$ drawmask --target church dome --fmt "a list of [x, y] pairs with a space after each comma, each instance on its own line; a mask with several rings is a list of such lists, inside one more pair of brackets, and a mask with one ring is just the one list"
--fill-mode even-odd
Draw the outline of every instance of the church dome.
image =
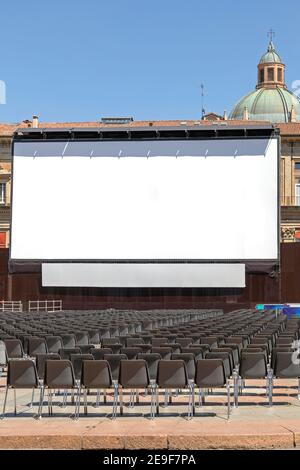
[[230, 114], [229, 119], [243, 120], [247, 119], [254, 120], [265, 120], [277, 123], [284, 122], [296, 122], [300, 121], [300, 101], [297, 96], [287, 89], [285, 82], [285, 67], [279, 55], [275, 50], [273, 42], [270, 40], [267, 52], [262, 56], [258, 65], [258, 79], [255, 91], [251, 92], [239, 100]]
[[281, 122], [288, 122], [292, 120], [300, 121], [300, 102], [296, 95], [295, 95], [283, 87], [277, 87], [273, 88], [260, 88], [243, 97], [236, 105], [230, 115], [230, 119], [243, 120], [246, 108], [248, 112], [248, 119], [253, 120], [265, 120], [278, 123]]

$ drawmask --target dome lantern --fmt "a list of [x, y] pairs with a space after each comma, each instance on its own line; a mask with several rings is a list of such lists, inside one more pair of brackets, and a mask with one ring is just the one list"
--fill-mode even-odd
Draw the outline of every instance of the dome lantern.
[[265, 86], [274, 87], [278, 86], [282, 86], [286, 88], [285, 81], [285, 66], [282, 62], [280, 57], [275, 50], [274, 45], [271, 40], [269, 43], [267, 52], [262, 56], [258, 65], [258, 82], [256, 87], [257, 89]]

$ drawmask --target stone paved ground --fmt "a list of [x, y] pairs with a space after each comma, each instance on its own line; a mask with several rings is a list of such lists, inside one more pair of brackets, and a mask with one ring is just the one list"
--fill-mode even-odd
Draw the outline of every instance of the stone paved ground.
[[[54, 406], [54, 415], [48, 418], [45, 405], [42, 420], [34, 420], [33, 415], [38, 408], [30, 409], [26, 406], [30, 401], [31, 394], [26, 391], [18, 391], [18, 416], [13, 415], [13, 391], [10, 392], [6, 418], [0, 422], [0, 449], [16, 448], [21, 449], [173, 449], [283, 449], [300, 448], [300, 402], [297, 397], [297, 381], [275, 381], [273, 407], [268, 408], [263, 381], [245, 383], [248, 387], [240, 399], [240, 407], [233, 410], [229, 421], [227, 420], [224, 391], [217, 389], [216, 394], [207, 396], [205, 407], [196, 409], [197, 416], [188, 421], [184, 415], [186, 411], [187, 395], [182, 394], [177, 398], [173, 398], [173, 403], [165, 408], [161, 406], [160, 415], [153, 420], [149, 419], [149, 397], [145, 398], [141, 392], [140, 402], [134, 409], [125, 407], [123, 416], [118, 416], [116, 420], [110, 419], [112, 397], [108, 393], [108, 404], [96, 408], [90, 404], [88, 408], [88, 417], [83, 415], [83, 407], [78, 421], [73, 421], [69, 416], [74, 410], [69, 398], [67, 407]], [[2, 411], [5, 378], [1, 377], [0, 382], [0, 406]], [[95, 395], [91, 394], [88, 401], [95, 402]], [[56, 402], [62, 401], [60, 396], [55, 398]], [[38, 394], [36, 394], [35, 404], [37, 404]], [[125, 404], [129, 397], [125, 395]], [[163, 394], [160, 399], [163, 403]]]

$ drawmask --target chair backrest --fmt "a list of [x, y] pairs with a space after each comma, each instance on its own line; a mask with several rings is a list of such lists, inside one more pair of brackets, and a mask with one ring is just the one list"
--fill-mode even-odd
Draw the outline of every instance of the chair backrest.
[[79, 332], [75, 332], [76, 342], [78, 346], [87, 345], [89, 344], [89, 336], [88, 332], [84, 332], [78, 331]]
[[118, 344], [119, 342], [119, 338], [117, 337], [104, 337], [101, 342], [103, 347], [110, 347], [111, 344]]
[[144, 343], [144, 341], [142, 337], [129, 337], [127, 338], [126, 339], [126, 347], [132, 347], [136, 344], [140, 343]]
[[274, 370], [274, 375], [279, 378], [300, 378], [300, 368], [299, 359], [300, 353], [282, 352], [277, 352], [276, 354]]
[[22, 358], [24, 354], [22, 343], [19, 339], [4, 339], [4, 342], [6, 347], [8, 359], [17, 358]]
[[256, 353], [250, 352], [245, 352], [241, 357], [240, 369], [239, 373], [242, 378], [265, 378], [267, 375], [267, 363], [266, 354], [263, 352]]
[[63, 348], [58, 351], [59, 356], [60, 354], [61, 359], [68, 360], [70, 360], [71, 354], [81, 354], [81, 351], [79, 347], [75, 348]]
[[119, 384], [124, 388], [135, 389], [148, 387], [150, 383], [150, 379], [147, 364], [145, 360], [141, 359], [135, 359], [133, 360], [121, 360], [120, 364], [119, 377]]
[[285, 345], [291, 347], [294, 343], [294, 337], [278, 337], [276, 340], [276, 346], [281, 346]]
[[81, 382], [84, 387], [90, 389], [101, 389], [110, 388], [112, 385], [112, 378], [110, 368], [108, 361], [104, 360], [96, 360], [92, 361], [83, 361]]
[[148, 368], [148, 369], [150, 380], [156, 380], [157, 376], [157, 374], [158, 364], [161, 359], [161, 355], [157, 353], [139, 353], [138, 355], [138, 359], [142, 359], [146, 361]]
[[91, 344], [87, 344], [85, 345], [80, 345], [79, 347], [82, 354], [91, 354], [91, 350], [95, 348], [95, 346]]
[[8, 362], [7, 385], [11, 387], [23, 389], [30, 388], [34, 388], [38, 386], [38, 378], [35, 364], [31, 359], [26, 359], [20, 360], [12, 359]]
[[121, 354], [125, 354], [129, 360], [136, 359], [138, 354], [141, 352], [142, 352], [140, 348], [134, 347], [126, 347], [121, 349]]
[[248, 340], [244, 340], [242, 336], [229, 336], [225, 338], [225, 344], [228, 343], [235, 343], [239, 345], [239, 349], [246, 346], [248, 344]]
[[193, 343], [193, 338], [191, 337], [176, 337], [176, 339], [175, 343], [181, 344], [179, 345], [182, 347], [187, 347]]
[[91, 354], [92, 354], [95, 360], [102, 360], [104, 359], [104, 355], [109, 354], [113, 354], [113, 352], [111, 348], [95, 348], [91, 350]]
[[71, 354], [70, 357], [71, 362], [73, 367], [74, 373], [76, 379], [79, 380], [81, 379], [82, 371], [82, 365], [84, 360], [94, 360], [94, 359], [93, 355], [89, 354]]
[[100, 344], [100, 334], [99, 330], [89, 330], [88, 335], [89, 333], [89, 343], [92, 344]]
[[119, 372], [120, 364], [121, 360], [126, 360], [128, 359], [126, 355], [124, 354], [105, 354], [103, 359], [107, 361], [109, 363], [112, 377], [113, 380], [116, 381], [119, 379]]
[[6, 347], [4, 341], [1, 341], [0, 339], [0, 366], [6, 366], [8, 361]]
[[170, 360], [171, 358], [172, 352], [172, 348], [170, 347], [152, 347], [151, 352], [152, 353], [159, 354], [163, 360]]
[[35, 356], [36, 362], [37, 373], [39, 378], [42, 379], [46, 378], [45, 377], [45, 366], [46, 360], [51, 360], [49, 359], [56, 360], [60, 360], [61, 358], [59, 354], [57, 353], [48, 353], [44, 354], [38, 354]]
[[194, 354], [195, 361], [199, 360], [197, 359], [201, 359], [204, 357], [204, 353], [203, 349], [199, 346], [191, 346], [187, 347], [182, 347], [181, 352], [182, 353], [190, 353]]
[[232, 364], [230, 358], [230, 353], [226, 352], [210, 352], [206, 355], [206, 359], [220, 359], [223, 361], [225, 376], [227, 378], [231, 377], [232, 373]]
[[220, 387], [225, 385], [226, 381], [226, 376], [224, 368], [223, 360], [217, 358], [211, 359], [201, 359], [197, 361], [195, 381], [196, 385], [200, 388], [207, 388]]
[[280, 352], [287, 352], [292, 353], [293, 351], [293, 349], [289, 347], [283, 347], [285, 346], [277, 347], [277, 346], [272, 349], [271, 358], [271, 363], [270, 365], [273, 370], [274, 370], [276, 358], [277, 353]]
[[170, 343], [163, 343], [162, 342], [161, 347], [170, 347], [172, 349], [172, 353], [180, 353], [182, 348], [180, 344], [179, 343], [175, 343], [174, 342]]
[[200, 342], [204, 344], [208, 344], [211, 348], [217, 348], [218, 346], [218, 338], [215, 336], [202, 336]]
[[162, 345], [160, 344], [166, 343], [168, 342], [168, 338], [166, 337], [152, 337], [151, 343], [153, 347], [159, 347]]
[[194, 380], [195, 378], [196, 366], [195, 361], [195, 357], [193, 353], [173, 353], [171, 358], [173, 359], [171, 360], [182, 360], [185, 362], [187, 374], [189, 380]]
[[226, 343], [223, 348], [223, 346], [218, 349], [228, 349], [229, 348], [231, 350], [233, 362], [235, 367], [239, 364], [240, 360], [240, 351], [239, 346], [235, 343]]
[[73, 334], [62, 334], [61, 336], [63, 344], [63, 348], [66, 349], [72, 349], [76, 347], [76, 336]]
[[158, 366], [157, 383], [160, 388], [170, 389], [178, 389], [185, 388], [188, 384], [188, 379], [185, 362], [182, 360], [160, 360]]
[[45, 384], [48, 388], [53, 389], [67, 389], [75, 387], [75, 378], [73, 369], [72, 364], [70, 360], [51, 360], [46, 360], [45, 367]]
[[152, 349], [152, 348], [151, 344], [143, 343], [137, 343], [133, 344], [133, 347], [135, 347], [140, 349], [142, 353], [147, 353], [151, 351]]
[[46, 341], [44, 338], [40, 338], [34, 337], [28, 339], [28, 354], [33, 357], [37, 354], [47, 354], [48, 352]]
[[59, 350], [63, 348], [62, 338], [59, 336], [47, 336], [46, 339], [48, 350], [49, 353], [58, 353]]

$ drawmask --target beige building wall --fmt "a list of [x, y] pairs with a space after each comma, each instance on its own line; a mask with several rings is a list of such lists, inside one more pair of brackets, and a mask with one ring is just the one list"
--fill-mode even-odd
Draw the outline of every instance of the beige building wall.
[[11, 137], [0, 137], [0, 177], [1, 191], [4, 186], [4, 202], [1, 198], [0, 203], [0, 247], [8, 247], [9, 245], [10, 214], [11, 192]]

